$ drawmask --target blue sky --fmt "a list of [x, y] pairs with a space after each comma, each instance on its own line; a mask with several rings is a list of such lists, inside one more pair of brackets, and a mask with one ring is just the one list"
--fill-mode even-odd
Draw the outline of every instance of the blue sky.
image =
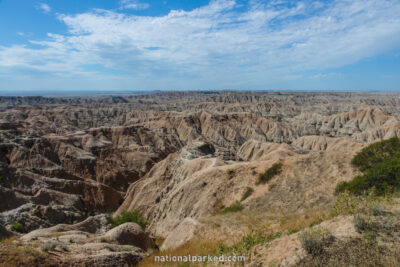
[[19, 91], [93, 91], [225, 89], [258, 90], [339, 90], [349, 91], [362, 90], [400, 91], [400, 0], [338, 0], [334, 1], [236, 0], [158, 0], [70, 0], [66, 1], [54, 0], [39, 1], [33, 0], [0, 0], [0, 92]]

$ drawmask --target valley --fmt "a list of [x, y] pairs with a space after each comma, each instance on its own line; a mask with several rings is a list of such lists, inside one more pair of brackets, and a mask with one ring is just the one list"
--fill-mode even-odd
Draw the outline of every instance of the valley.
[[[161, 266], [154, 262], [154, 255], [179, 255], [187, 253], [246, 255], [244, 266], [318, 266], [302, 247], [300, 237], [305, 228], [327, 229], [336, 240], [331, 250], [341, 254], [345, 243], [364, 244], [353, 218], [371, 210], [373, 205], [382, 205], [383, 212], [372, 216], [373, 221], [388, 220], [393, 230], [399, 225], [400, 203], [396, 195], [389, 200], [377, 197], [371, 200], [335, 193], [336, 186], [362, 173], [352, 165], [353, 157], [372, 143], [400, 136], [400, 95], [386, 93], [269, 92], [193, 91], [189, 92], [160, 92], [144, 94], [62, 97], [0, 97], [0, 239], [4, 239], [1, 249], [4, 262], [50, 266], [122, 266], [126, 264], [144, 266]], [[130, 212], [138, 212], [148, 222], [145, 228], [132, 223], [113, 225], [117, 217]], [[398, 229], [391, 233], [377, 234], [376, 240], [395, 249], [400, 239]], [[353, 205], [351, 210], [342, 207], [340, 200]], [[322, 256], [319, 263], [336, 265]], [[393, 250], [387, 249], [386, 256], [391, 259]], [[246, 237], [253, 241], [242, 245]]]

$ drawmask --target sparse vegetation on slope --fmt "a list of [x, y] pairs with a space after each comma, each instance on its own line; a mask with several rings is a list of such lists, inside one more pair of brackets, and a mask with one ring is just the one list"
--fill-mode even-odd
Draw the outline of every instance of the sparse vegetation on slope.
[[281, 173], [282, 167], [282, 163], [275, 163], [263, 173], [259, 174], [259, 178], [257, 184], [264, 184], [271, 180], [273, 177]]
[[[355, 214], [353, 221], [356, 231], [363, 235], [359, 238], [352, 238], [345, 240], [339, 240], [327, 245], [320, 242], [304, 242], [313, 240], [309, 234], [307, 238], [300, 236], [300, 240], [308, 255], [298, 263], [298, 266], [398, 266], [400, 259], [398, 245], [399, 238], [398, 231], [399, 222], [397, 215], [384, 210], [384, 205], [392, 204], [392, 194], [400, 190], [400, 141], [397, 137], [375, 143], [365, 148], [353, 158], [352, 164], [364, 173], [355, 177], [352, 181], [339, 183], [335, 190], [339, 194], [331, 215], [332, 217], [342, 214]], [[321, 246], [312, 245], [315, 243]]]
[[217, 254], [242, 255], [248, 255], [253, 247], [256, 245], [270, 242], [275, 239], [279, 238], [282, 234], [280, 232], [267, 235], [261, 231], [257, 231], [251, 230], [251, 231], [241, 238], [238, 242], [231, 246], [225, 246], [224, 244], [220, 244], [219, 248], [218, 249]]
[[12, 236], [12, 238], [4, 240], [0, 242], [0, 266], [60, 266], [60, 262], [59, 262], [53, 257], [48, 254], [44, 253], [37, 249], [29, 246], [22, 246], [15, 243], [16, 238]]
[[249, 197], [254, 191], [251, 187], [247, 187], [245, 192], [244, 192], [242, 196], [241, 201], [243, 201]]
[[385, 209], [390, 208], [390, 205], [385, 207], [381, 205], [374, 205], [369, 209], [354, 216], [353, 223], [356, 231], [362, 235], [355, 237], [337, 239], [328, 244], [321, 243], [317, 250], [322, 253], [314, 253], [306, 248], [303, 243], [303, 246], [309, 254], [296, 265], [298, 266], [390, 266], [399, 266], [400, 258], [400, 250], [398, 245], [400, 240], [399, 230], [400, 223], [398, 219], [398, 211], [393, 212]]
[[243, 210], [244, 207], [243, 206], [240, 202], [235, 202], [235, 203], [228, 207], [223, 210], [223, 214], [234, 212], [237, 212]]
[[228, 175], [231, 180], [235, 174], [235, 170], [233, 169], [228, 169], [227, 171], [227, 175]]
[[361, 239], [353, 239], [349, 241], [343, 241], [337, 242], [323, 253], [316, 255], [309, 255], [300, 261], [296, 266], [302, 267], [317, 266], [327, 266], [331, 267], [342, 266], [371, 266], [394, 267], [398, 266], [399, 260], [399, 254], [389, 251], [385, 248], [380, 247], [375, 243], [368, 242], [367, 240]]
[[342, 214], [355, 214], [364, 212], [368, 212], [376, 207], [379, 203], [387, 201], [384, 197], [380, 197], [376, 196], [372, 190], [361, 195], [354, 195], [346, 191], [338, 195], [337, 199], [332, 211], [331, 217], [333, 217]]

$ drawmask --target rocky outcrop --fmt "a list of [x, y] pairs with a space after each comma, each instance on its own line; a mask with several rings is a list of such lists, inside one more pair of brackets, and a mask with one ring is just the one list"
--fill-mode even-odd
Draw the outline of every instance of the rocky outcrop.
[[111, 230], [110, 217], [103, 214], [87, 218], [83, 222], [71, 225], [61, 224], [48, 228], [35, 230], [21, 237], [21, 245], [50, 253], [57, 256], [60, 266], [82, 265], [109, 266], [122, 266], [126, 265], [135, 266], [141, 261], [143, 257], [149, 255], [144, 251], [155, 246], [152, 239], [142, 229], [139, 225], [131, 223], [127, 223]]
[[189, 241], [193, 239], [194, 239], [196, 231], [199, 228], [200, 224], [197, 220], [190, 218], [185, 218], [173, 231], [169, 233], [167, 237], [164, 241], [160, 249], [163, 250], [172, 250], [184, 245]]
[[152, 249], [156, 247], [154, 242], [144, 231], [138, 224], [134, 223], [125, 223], [118, 226], [104, 234], [102, 237], [106, 239], [108, 242], [115, 243], [122, 245], [130, 245], [138, 247], [146, 251], [149, 249]]
[[107, 186], [91, 180], [71, 180], [56, 178], [52, 178], [26, 171], [16, 171], [12, 169], [6, 169], [3, 173], [2, 184], [0, 197], [2, 197], [6, 200], [0, 204], [0, 221], [7, 225], [17, 222], [23, 224], [26, 231], [31, 231], [41, 227], [47, 227], [61, 223], [73, 223], [81, 220], [87, 217], [90, 213], [99, 212], [110, 212], [116, 209], [122, 201], [122, 194]]
[[[204, 155], [200, 149], [204, 145], [200, 144], [196, 148], [183, 149], [178, 153], [171, 154], [166, 159], [155, 165], [145, 177], [135, 183], [132, 184], [128, 191], [124, 202], [118, 210], [115, 215], [118, 215], [121, 211], [138, 209], [144, 213], [152, 222], [150, 227], [155, 235], [165, 235], [179, 224], [180, 220], [185, 217], [196, 217], [205, 216], [213, 212], [216, 207], [218, 200], [217, 194], [223, 194], [222, 191], [218, 192], [220, 185], [230, 179], [224, 170], [217, 167], [227, 164], [220, 159], [212, 157], [212, 155]], [[196, 155], [203, 155], [197, 158]]]
[[42, 237], [51, 237], [57, 233], [68, 232], [83, 232], [93, 234], [103, 234], [112, 228], [110, 221], [110, 216], [103, 214], [100, 215], [89, 217], [85, 220], [79, 223], [73, 224], [59, 224], [55, 226], [48, 228], [34, 230], [20, 238], [25, 241], [30, 241], [35, 240]]

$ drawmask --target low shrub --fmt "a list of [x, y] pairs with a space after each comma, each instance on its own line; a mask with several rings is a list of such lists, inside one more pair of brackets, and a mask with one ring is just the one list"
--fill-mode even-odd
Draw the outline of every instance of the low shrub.
[[144, 229], [148, 226], [149, 222], [138, 210], [131, 211], [133, 212], [124, 211], [118, 216], [116, 218], [112, 219], [112, 223], [114, 227], [118, 226], [125, 223], [130, 222], [136, 223], [142, 227]]
[[25, 232], [25, 228], [24, 227], [21, 223], [15, 222], [11, 224], [10, 230], [16, 232], [20, 233], [24, 233]]
[[367, 231], [371, 230], [371, 224], [368, 219], [364, 216], [358, 215], [356, 215], [353, 220], [353, 222], [357, 232], [361, 233]]
[[237, 212], [243, 210], [244, 208], [240, 202], [235, 202], [235, 203], [228, 207], [224, 209], [222, 213], [224, 214], [233, 212]]
[[300, 234], [299, 238], [303, 248], [308, 254], [313, 255], [320, 255], [324, 252], [325, 248], [326, 247], [331, 244], [334, 240], [334, 236], [329, 233], [328, 231], [316, 230], [311, 230], [309, 231], [305, 231]]
[[373, 206], [372, 204], [370, 209], [372, 214], [372, 215], [377, 216], [383, 215], [387, 212], [385, 212], [383, 207], [381, 203], [374, 203]]
[[275, 163], [263, 173], [259, 174], [259, 178], [257, 184], [264, 184], [271, 180], [273, 177], [281, 173], [282, 167], [282, 163]]
[[57, 247], [58, 243], [53, 241], [48, 241], [44, 243], [41, 246], [41, 250], [45, 252], [52, 251]]
[[245, 192], [244, 192], [240, 201], [243, 201], [249, 197], [254, 191], [251, 187], [247, 187]]
[[228, 174], [229, 178], [232, 178], [234, 175], [235, 174], [235, 170], [233, 169], [228, 169], [227, 172], [227, 176]]

